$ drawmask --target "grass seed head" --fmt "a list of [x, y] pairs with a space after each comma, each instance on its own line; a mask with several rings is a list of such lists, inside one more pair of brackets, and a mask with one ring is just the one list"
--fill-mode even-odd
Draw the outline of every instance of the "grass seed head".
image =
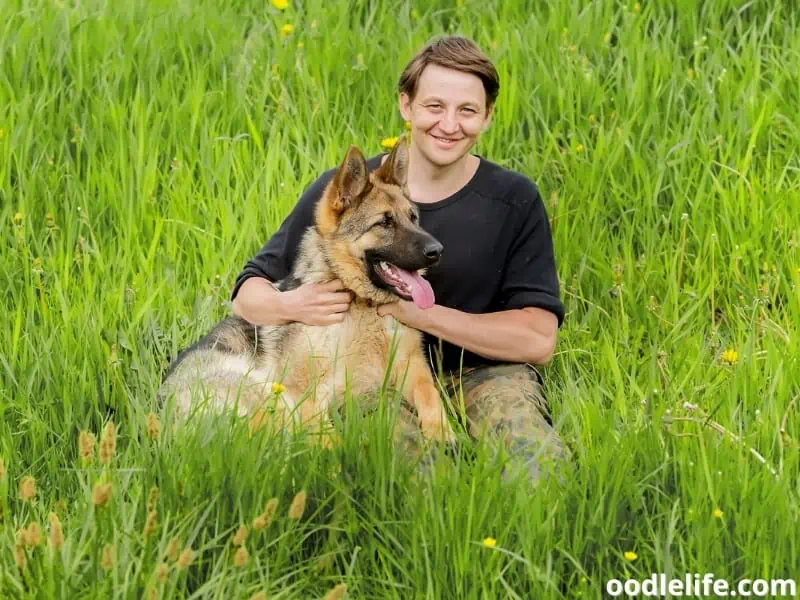
[[248, 533], [248, 529], [246, 525], [242, 525], [237, 531], [235, 535], [233, 536], [232, 541], [233, 545], [237, 546], [241, 546], [245, 543]]
[[340, 583], [333, 588], [325, 595], [324, 600], [340, 600], [344, 597], [347, 590], [347, 585], [344, 583]]
[[50, 527], [49, 544], [54, 550], [58, 550], [63, 546], [64, 538], [62, 526], [59, 517], [54, 511], [49, 514]]
[[109, 421], [104, 429], [100, 444], [100, 462], [105, 465], [109, 464], [116, 455], [116, 428], [113, 421]]
[[239, 567], [243, 567], [247, 565], [249, 561], [249, 553], [244, 545], [240, 546], [234, 556], [234, 561], [235, 565]]
[[79, 433], [78, 443], [80, 459], [88, 464], [92, 462], [94, 457], [94, 448], [96, 440], [96, 436], [92, 433], [84, 430]]
[[32, 476], [25, 476], [20, 480], [19, 487], [19, 498], [25, 501], [32, 501], [37, 494], [36, 481]]
[[288, 513], [288, 518], [294, 520], [300, 520], [304, 514], [307, 496], [305, 490], [302, 490], [296, 494], [290, 506]]
[[110, 483], [101, 483], [99, 482], [95, 484], [92, 493], [92, 503], [96, 506], [105, 506], [111, 499], [113, 491], [112, 484]]

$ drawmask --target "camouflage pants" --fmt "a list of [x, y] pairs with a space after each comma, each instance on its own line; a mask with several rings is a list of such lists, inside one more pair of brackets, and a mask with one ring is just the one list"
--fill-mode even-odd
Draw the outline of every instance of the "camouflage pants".
[[[460, 378], [452, 376], [446, 380], [446, 390], [451, 399], [451, 406], [460, 416], [466, 418], [467, 431], [474, 440], [492, 443], [493, 452], [503, 452], [508, 461], [505, 468], [505, 473], [521, 468], [531, 481], [539, 481], [546, 467], [557, 467], [562, 465], [568, 457], [567, 451], [554, 429], [538, 375], [531, 366], [524, 364], [502, 364], [463, 370]], [[405, 451], [412, 455], [419, 455], [423, 445], [418, 423], [410, 407], [402, 406], [395, 424], [395, 441]]]

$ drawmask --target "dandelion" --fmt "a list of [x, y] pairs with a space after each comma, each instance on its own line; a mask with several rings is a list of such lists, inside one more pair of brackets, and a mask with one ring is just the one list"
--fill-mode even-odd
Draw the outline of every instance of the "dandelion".
[[239, 567], [243, 567], [247, 565], [249, 560], [249, 554], [245, 546], [241, 546], [237, 551], [234, 556], [234, 564]]
[[639, 557], [638, 556], [635, 552], [631, 551], [626, 551], [625, 553], [624, 551], [624, 556], [625, 560], [629, 561], [633, 561], [637, 559]]
[[173, 537], [169, 542], [166, 554], [167, 558], [172, 561], [176, 561], [178, 554], [180, 543], [180, 539], [177, 537]]
[[284, 37], [288, 36], [294, 31], [294, 27], [292, 24], [288, 23], [286, 24], [285, 24], [281, 27], [280, 32], [281, 36]]
[[152, 412], [150, 412], [147, 417], [147, 423], [146, 427], [148, 436], [154, 441], [157, 441], [160, 435], [161, 428], [161, 424], [157, 416]]
[[[116, 428], [113, 421], [109, 421], [104, 429], [100, 444], [100, 461], [105, 465], [109, 464], [116, 454]], [[115, 349], [116, 345], [111, 348]]]
[[496, 547], [497, 543], [496, 539], [492, 537], [487, 537], [482, 541], [483, 546], [488, 548], [492, 548]]
[[270, 0], [272, 5], [277, 9], [280, 10], [286, 10], [288, 7], [288, 0]]
[[50, 525], [49, 544], [54, 550], [58, 550], [63, 546], [64, 538], [62, 526], [59, 518], [57, 514], [52, 511], [49, 515]]
[[279, 395], [286, 391], [286, 386], [278, 382], [276, 382], [272, 384], [271, 388], [273, 393], [277, 395]]
[[243, 546], [246, 540], [248, 533], [248, 529], [246, 525], [242, 525], [237, 531], [235, 535], [233, 536], [232, 541], [233, 545], [238, 546]]
[[253, 524], [253, 529], [260, 530], [268, 526], [271, 522], [276, 511], [278, 500], [277, 498], [272, 498], [267, 502], [263, 513], [254, 519]]
[[19, 498], [25, 501], [32, 501], [35, 497], [37, 495], [36, 482], [34, 478], [30, 476], [25, 476], [20, 480], [19, 487]]
[[183, 570], [190, 566], [195, 556], [195, 552], [190, 548], [186, 547], [180, 555], [176, 563], [178, 569]]
[[738, 352], [733, 349], [728, 349], [723, 352], [722, 357], [722, 361], [730, 365], [735, 365], [738, 361]]
[[398, 137], [388, 137], [381, 140], [381, 146], [386, 149], [391, 149], [398, 143], [399, 139]]
[[712, 512], [712, 516], [715, 518], [720, 519], [722, 518], [724, 513], [721, 509], [717, 508], [714, 508]]
[[115, 560], [115, 547], [111, 544], [106, 544], [103, 549], [101, 559], [101, 567], [107, 572], [114, 568]]
[[575, 147], [575, 151], [578, 153], [582, 153], [584, 150], [584, 145], [579, 143]]
[[113, 490], [111, 483], [98, 483], [95, 484], [92, 493], [92, 503], [96, 506], [105, 506], [111, 499]]
[[20, 212], [17, 212], [13, 217], [13, 224], [18, 227], [22, 226], [22, 225], [24, 221], [24, 214]]
[[93, 461], [94, 451], [94, 446], [96, 441], [96, 437], [93, 433], [84, 430], [80, 432], [78, 440], [79, 454], [81, 459], [88, 464]]
[[325, 595], [323, 600], [341, 600], [344, 596], [347, 590], [347, 585], [343, 583], [340, 583], [333, 588]]
[[290, 506], [288, 513], [288, 518], [294, 520], [298, 520], [302, 518], [305, 508], [307, 496], [305, 490], [302, 490], [296, 494]]

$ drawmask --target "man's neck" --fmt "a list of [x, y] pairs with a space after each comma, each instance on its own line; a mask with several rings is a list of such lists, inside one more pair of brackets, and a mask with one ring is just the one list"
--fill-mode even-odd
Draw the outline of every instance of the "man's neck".
[[477, 157], [468, 154], [454, 164], [441, 167], [431, 164], [422, 157], [413, 145], [410, 150], [408, 187], [413, 201], [420, 203], [433, 203], [448, 197], [455, 193], [468, 183], [476, 171], [480, 161]]

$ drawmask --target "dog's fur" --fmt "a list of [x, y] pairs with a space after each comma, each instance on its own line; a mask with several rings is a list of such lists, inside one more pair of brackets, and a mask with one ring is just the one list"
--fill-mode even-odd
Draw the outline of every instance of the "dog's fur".
[[[197, 405], [199, 391], [207, 392], [211, 407], [221, 409], [237, 403], [239, 414], [255, 413], [271, 398], [285, 426], [288, 420], [318, 427], [328, 422], [327, 411], [339, 401], [347, 381], [353, 395], [372, 394], [384, 384], [393, 344], [395, 352], [389, 380], [416, 409], [423, 435], [430, 439], [453, 441], [453, 435], [443, 403], [423, 352], [421, 332], [402, 325], [391, 316], [379, 317], [375, 306], [397, 300], [404, 295], [381, 279], [375, 268], [382, 261], [418, 273], [437, 261], [443, 247], [418, 225], [417, 209], [409, 199], [407, 187], [408, 149], [405, 140], [397, 144], [385, 162], [371, 174], [362, 153], [352, 145], [316, 207], [315, 224], [304, 234], [292, 274], [276, 284], [277, 289], [285, 292], [307, 283], [340, 279], [355, 297], [342, 323], [326, 326], [309, 326], [299, 322], [276, 326], [254, 326], [237, 316], [224, 319], [197, 343], [183, 351], [171, 364], [160, 389], [162, 397], [174, 393], [178, 410], [187, 413]], [[274, 382], [281, 382], [286, 389], [273, 394]]]

